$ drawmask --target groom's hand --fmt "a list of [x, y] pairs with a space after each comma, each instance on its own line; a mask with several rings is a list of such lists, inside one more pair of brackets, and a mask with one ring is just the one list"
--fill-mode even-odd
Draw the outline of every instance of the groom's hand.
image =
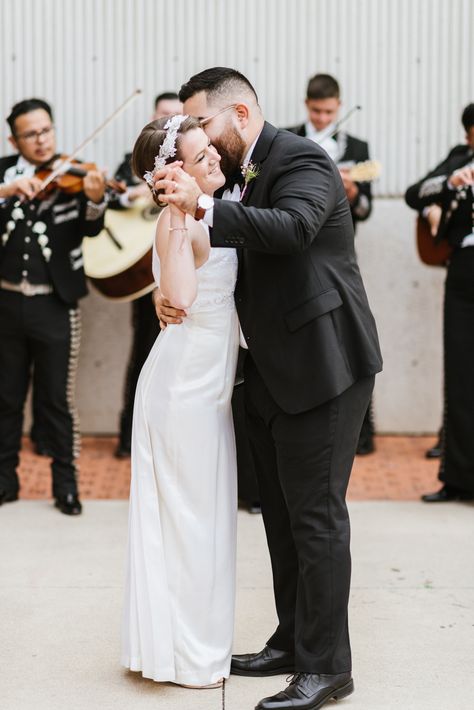
[[180, 324], [184, 321], [182, 319], [187, 315], [185, 311], [181, 309], [177, 309], [171, 306], [170, 302], [163, 296], [157, 287], [152, 294], [152, 298], [161, 329], [164, 330], [168, 324]]
[[181, 168], [182, 162], [176, 161], [157, 172], [154, 179], [155, 185], [155, 190], [165, 190], [167, 194], [160, 194], [158, 199], [161, 203], [174, 205], [184, 212], [194, 217], [197, 207], [197, 201], [202, 192], [195, 179], [187, 173]]

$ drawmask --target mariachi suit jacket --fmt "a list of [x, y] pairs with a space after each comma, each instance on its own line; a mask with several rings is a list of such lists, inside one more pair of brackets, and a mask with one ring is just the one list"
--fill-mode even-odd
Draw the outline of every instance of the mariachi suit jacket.
[[[2, 237], [0, 245], [0, 266], [4, 258], [11, 239], [23, 239], [27, 236], [39, 241], [39, 237], [44, 234], [47, 238], [47, 251], [42, 249], [50, 279], [59, 298], [68, 304], [74, 304], [87, 293], [82, 251], [82, 241], [85, 236], [97, 236], [103, 228], [104, 222], [105, 202], [97, 205], [88, 200], [82, 192], [70, 196], [56, 189], [43, 200], [20, 203], [16, 197], [0, 203], [0, 233]], [[0, 182], [4, 180], [5, 172], [16, 164], [17, 155], [0, 159]], [[16, 219], [14, 229], [10, 230], [7, 225], [12, 225], [12, 217], [16, 208], [20, 209], [24, 216]]]
[[473, 226], [474, 197], [472, 188], [458, 190], [448, 187], [448, 180], [452, 173], [470, 163], [474, 160], [474, 151], [465, 143], [454, 147], [442, 162], [417, 183], [408, 188], [405, 198], [407, 204], [420, 212], [426, 207], [432, 204], [437, 204], [441, 206], [442, 212], [436, 240], [445, 238], [455, 247], [459, 245], [466, 236], [472, 232]]

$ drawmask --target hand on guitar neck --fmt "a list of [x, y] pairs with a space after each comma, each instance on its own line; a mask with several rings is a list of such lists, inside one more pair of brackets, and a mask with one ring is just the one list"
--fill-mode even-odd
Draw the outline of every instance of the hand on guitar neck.
[[424, 210], [423, 214], [429, 225], [431, 234], [434, 238], [438, 231], [442, 210], [440, 206], [434, 203]]
[[339, 169], [348, 200], [351, 204], [356, 201], [359, 191], [358, 182], [371, 182], [380, 175], [381, 167], [380, 162], [368, 160], [348, 167], [342, 166]]

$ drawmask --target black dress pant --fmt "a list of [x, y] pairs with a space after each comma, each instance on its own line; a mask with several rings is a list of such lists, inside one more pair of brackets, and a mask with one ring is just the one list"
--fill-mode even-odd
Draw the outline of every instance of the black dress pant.
[[238, 488], [238, 499], [248, 505], [258, 505], [260, 498], [253, 459], [250, 448], [245, 409], [245, 399], [244, 366], [247, 351], [240, 347], [237, 366], [236, 377], [236, 385], [233, 392], [232, 399], [232, 408], [236, 445]]
[[123, 407], [120, 417], [120, 445], [125, 449], [131, 449], [131, 440], [134, 398], [139, 375], [153, 345], [160, 332], [159, 321], [151, 297], [151, 293], [132, 301], [132, 345], [125, 378], [123, 402]]
[[439, 475], [440, 480], [447, 484], [468, 492], [474, 493], [474, 247], [458, 248], [453, 253], [447, 272], [445, 292], [444, 317], [445, 394], [444, 445]]
[[80, 316], [77, 308], [66, 305], [54, 295], [26, 297], [21, 294], [0, 289], [0, 489], [13, 492], [19, 489], [17, 471], [23, 426], [24, 405], [33, 368], [36, 391], [35, 400], [41, 414], [42, 426], [52, 458], [53, 496], [60, 496], [70, 493], [77, 493], [76, 469], [74, 461], [78, 454], [80, 445], [78, 423], [74, 408], [74, 387], [80, 341]]
[[362, 422], [374, 386], [374, 377], [363, 378], [337, 397], [311, 410], [295, 415], [286, 414], [276, 403], [267, 389], [252, 360], [247, 357], [245, 372], [248, 430], [258, 478], [263, 517], [271, 559], [278, 626], [268, 643], [271, 648], [295, 652], [295, 671], [330, 674], [346, 672], [351, 669], [351, 655], [348, 628], [348, 605], [351, 567], [350, 548], [350, 526], [345, 497]]

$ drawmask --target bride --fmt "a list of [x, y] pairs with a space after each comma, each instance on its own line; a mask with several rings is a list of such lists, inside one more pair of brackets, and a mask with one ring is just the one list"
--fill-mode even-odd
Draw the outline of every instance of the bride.
[[[122, 665], [156, 681], [168, 681], [189, 687], [218, 687], [229, 676], [234, 616], [236, 528], [236, 455], [230, 402], [238, 353], [239, 329], [233, 294], [237, 273], [237, 256], [234, 249], [210, 247], [208, 227], [171, 206], [162, 211], [158, 220], [153, 251], [153, 274], [163, 295], [187, 313], [182, 326], [168, 326], [157, 340], [140, 374], [134, 406], [129, 531], [122, 650]], [[153, 172], [174, 160], [183, 160], [183, 169], [196, 180], [203, 193], [211, 195], [225, 183], [219, 156], [195, 118], [180, 115], [151, 122], [142, 131], [135, 144], [132, 158], [135, 171], [153, 185]]]

